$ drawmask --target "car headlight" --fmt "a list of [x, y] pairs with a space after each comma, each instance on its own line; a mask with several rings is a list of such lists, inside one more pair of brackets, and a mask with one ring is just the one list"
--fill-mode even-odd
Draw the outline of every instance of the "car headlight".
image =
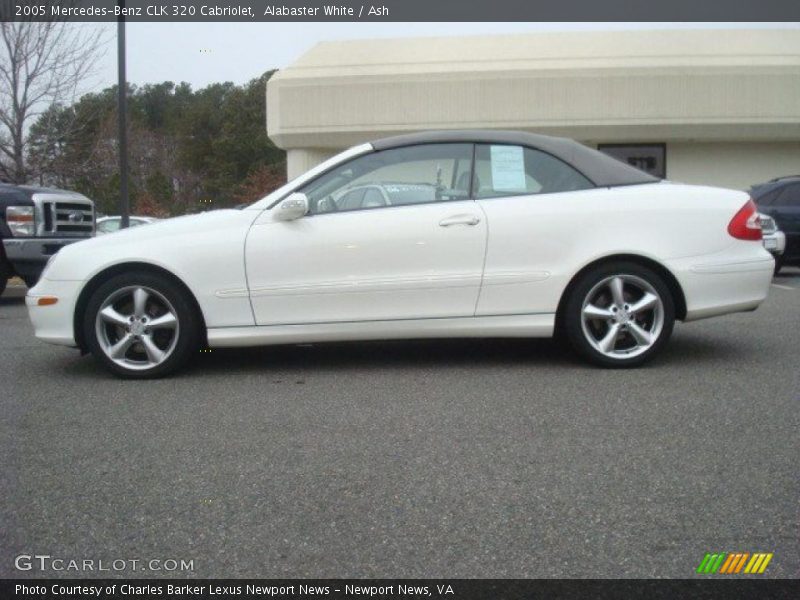
[[30, 206], [10, 206], [6, 208], [6, 221], [13, 236], [31, 236], [35, 235], [34, 207]]

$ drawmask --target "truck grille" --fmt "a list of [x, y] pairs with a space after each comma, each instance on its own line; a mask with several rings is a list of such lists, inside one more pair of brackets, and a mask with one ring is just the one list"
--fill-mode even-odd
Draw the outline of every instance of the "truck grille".
[[92, 204], [73, 201], [50, 201], [43, 204], [44, 218], [44, 232], [68, 236], [72, 235], [79, 236], [91, 235], [94, 231], [94, 214]]

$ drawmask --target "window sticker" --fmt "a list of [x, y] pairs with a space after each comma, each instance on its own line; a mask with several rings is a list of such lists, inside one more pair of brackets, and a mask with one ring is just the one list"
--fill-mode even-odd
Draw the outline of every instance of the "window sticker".
[[524, 163], [523, 148], [519, 146], [497, 145], [491, 145], [490, 150], [492, 186], [495, 191], [514, 192], [526, 192], [525, 168]]

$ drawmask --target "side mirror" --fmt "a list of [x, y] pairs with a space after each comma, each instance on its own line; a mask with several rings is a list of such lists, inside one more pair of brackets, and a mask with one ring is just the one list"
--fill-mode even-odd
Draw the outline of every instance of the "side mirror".
[[290, 221], [295, 220], [307, 214], [309, 207], [308, 199], [306, 195], [302, 193], [296, 192], [291, 194], [277, 205], [275, 214], [275, 218], [280, 221]]

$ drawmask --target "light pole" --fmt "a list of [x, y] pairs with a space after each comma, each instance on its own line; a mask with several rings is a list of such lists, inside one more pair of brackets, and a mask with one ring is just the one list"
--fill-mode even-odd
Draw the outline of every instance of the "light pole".
[[[120, 227], [126, 229], [129, 225], [129, 218], [130, 208], [128, 192], [127, 130], [127, 96], [125, 38], [125, 17], [121, 14], [118, 18], [118, 111], [120, 186], [120, 192], [119, 209], [121, 217]], [[125, 0], [118, 0], [117, 4], [122, 10], [125, 6]]]

